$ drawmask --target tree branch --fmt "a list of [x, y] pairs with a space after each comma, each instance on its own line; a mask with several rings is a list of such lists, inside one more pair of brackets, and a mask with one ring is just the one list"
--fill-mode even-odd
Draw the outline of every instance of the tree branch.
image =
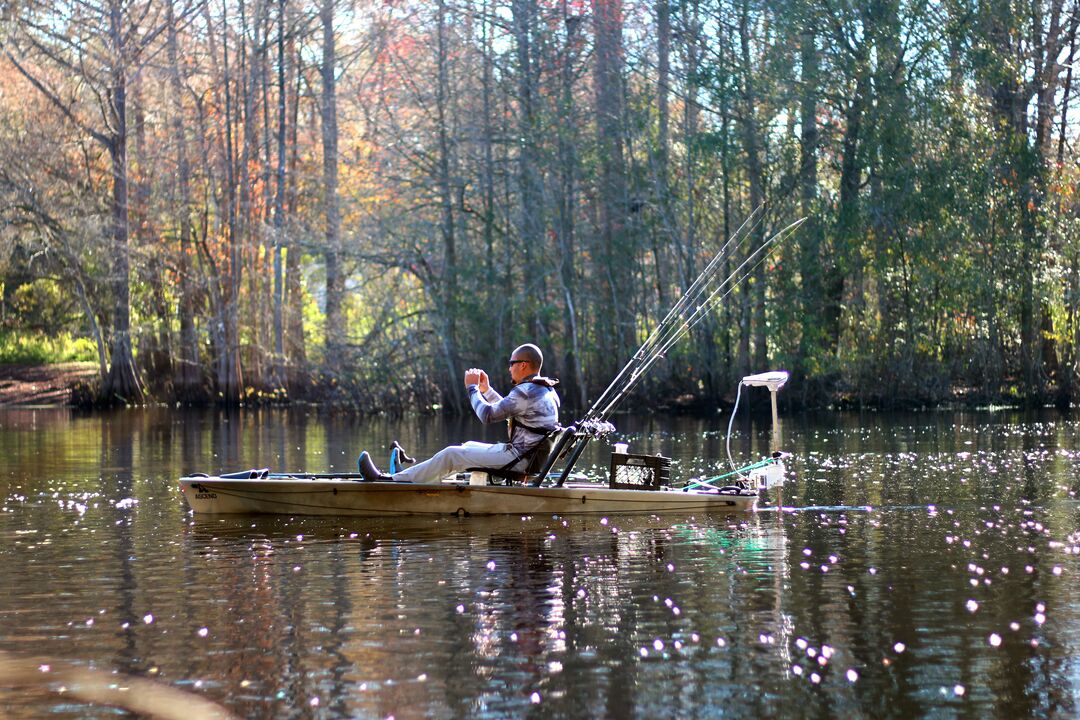
[[46, 86], [36, 77], [21, 65], [11, 52], [5, 48], [5, 55], [20, 73], [36, 88], [44, 95], [46, 99], [58, 109], [74, 124], [81, 130], [95, 139], [110, 150], [115, 143], [115, 139], [87, 125], [74, 115], [70, 108], [62, 102], [56, 93]]

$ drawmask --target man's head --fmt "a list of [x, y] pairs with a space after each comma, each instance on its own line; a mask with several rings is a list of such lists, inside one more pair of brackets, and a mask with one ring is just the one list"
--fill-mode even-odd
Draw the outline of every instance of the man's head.
[[543, 362], [543, 354], [535, 344], [523, 344], [515, 349], [511, 355], [509, 368], [512, 379], [516, 383], [533, 376], [540, 372]]

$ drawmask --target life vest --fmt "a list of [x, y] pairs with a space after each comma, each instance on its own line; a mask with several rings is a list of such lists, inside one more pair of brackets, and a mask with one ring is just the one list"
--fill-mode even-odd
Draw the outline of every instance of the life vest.
[[[512, 443], [515, 430], [520, 428], [541, 436], [539, 440], [532, 448], [516, 455], [513, 460], [505, 465], [502, 469], [507, 470], [512, 467], [525, 457], [529, 457], [529, 463], [523, 472], [527, 474], [537, 472], [541, 465], [553, 448], [555, 434], [563, 428], [557, 423], [551, 428], [540, 428], [527, 425], [513, 418], [507, 418], [508, 438]], [[549, 392], [555, 392], [554, 388], [559, 382], [558, 380], [541, 376], [536, 376], [530, 379], [522, 381], [516, 385], [533, 384], [547, 388]]]
[[[548, 428], [539, 428], [526, 425], [512, 417], [507, 419], [508, 431], [508, 439], [512, 442], [515, 429], [520, 428], [539, 435], [547, 435], [559, 427], [557, 422], [554, 427]], [[549, 392], [554, 392], [554, 387], [559, 384], [559, 380], [540, 376], [533, 376], [535, 377], [517, 383], [515, 387], [527, 384], [533, 384], [547, 388]]]

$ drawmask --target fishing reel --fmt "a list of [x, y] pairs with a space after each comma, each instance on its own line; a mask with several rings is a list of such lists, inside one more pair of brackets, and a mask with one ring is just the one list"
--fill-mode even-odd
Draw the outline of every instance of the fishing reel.
[[603, 420], [582, 420], [575, 424], [577, 428], [577, 432], [581, 435], [587, 436], [591, 438], [598, 438], [616, 432], [615, 426], [610, 422]]

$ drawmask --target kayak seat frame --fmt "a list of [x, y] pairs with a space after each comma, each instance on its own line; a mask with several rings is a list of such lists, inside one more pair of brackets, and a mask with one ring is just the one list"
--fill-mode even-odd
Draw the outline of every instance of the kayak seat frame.
[[466, 468], [466, 472], [483, 472], [489, 475], [489, 485], [505, 485], [528, 484], [534, 487], [539, 487], [553, 466], [564, 452], [568, 441], [576, 435], [576, 426], [557, 427], [550, 432], [532, 449], [513, 464], [519, 464], [522, 458], [529, 458], [525, 470], [511, 470], [503, 468], [479, 467]]

